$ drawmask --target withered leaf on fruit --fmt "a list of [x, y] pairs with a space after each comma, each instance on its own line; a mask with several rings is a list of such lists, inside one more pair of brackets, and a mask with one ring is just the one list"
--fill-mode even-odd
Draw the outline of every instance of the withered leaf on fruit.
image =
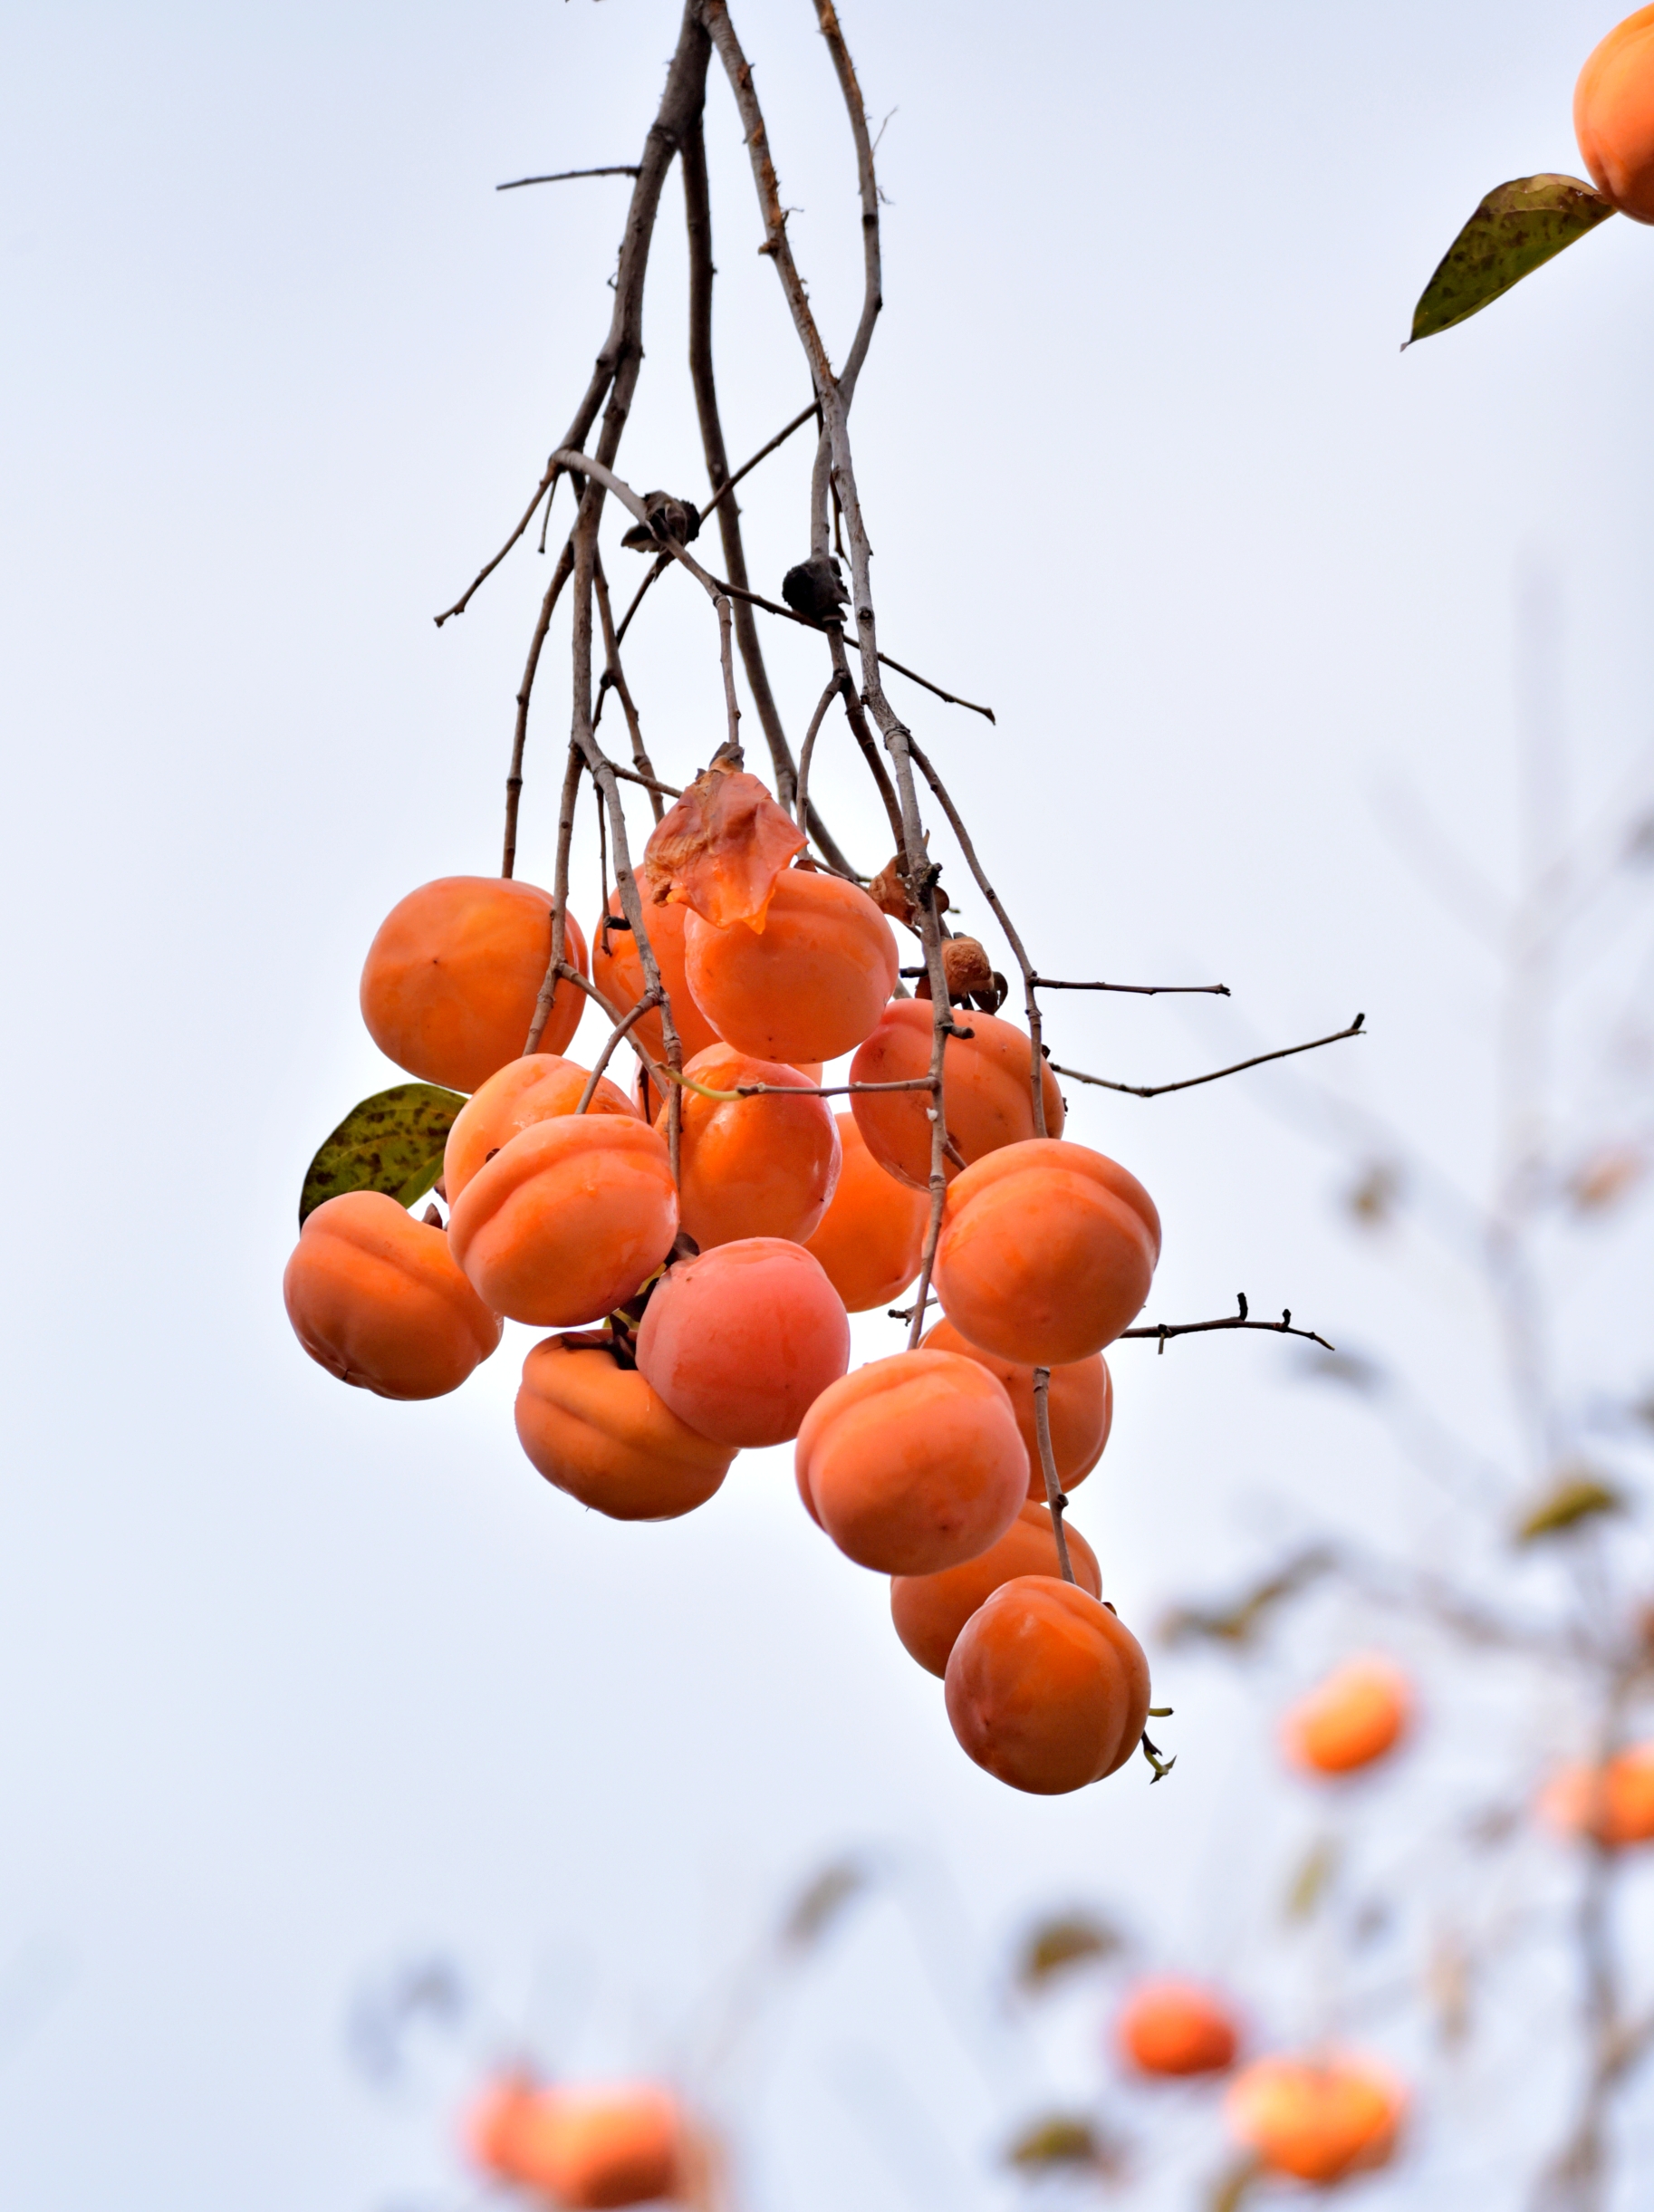
[[643, 872], [657, 904], [670, 899], [685, 905], [716, 928], [741, 921], [761, 933], [777, 878], [805, 843], [804, 834], [755, 774], [716, 760], [691, 784], [654, 830], [645, 849]]

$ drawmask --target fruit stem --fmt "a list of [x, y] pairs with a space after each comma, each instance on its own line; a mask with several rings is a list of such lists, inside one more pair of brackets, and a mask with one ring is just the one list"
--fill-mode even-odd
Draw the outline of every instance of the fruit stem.
[[1050, 1368], [1041, 1365], [1034, 1370], [1035, 1425], [1048, 1506], [1051, 1513], [1062, 1579], [1072, 1584], [1076, 1582], [1067, 1544], [1063, 1516], [1068, 1502], [1061, 1486], [1051, 1440], [1049, 1413]]

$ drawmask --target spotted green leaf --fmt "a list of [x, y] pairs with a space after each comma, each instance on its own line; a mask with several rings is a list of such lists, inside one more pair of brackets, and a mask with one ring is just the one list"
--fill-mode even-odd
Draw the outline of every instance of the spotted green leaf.
[[360, 1189], [385, 1193], [409, 1207], [428, 1191], [439, 1177], [447, 1136], [466, 1100], [463, 1094], [425, 1082], [397, 1084], [360, 1102], [327, 1138], [312, 1160], [303, 1181], [299, 1208], [301, 1226], [311, 1212], [330, 1197]]
[[1409, 344], [1457, 324], [1476, 313], [1612, 214], [1613, 207], [1584, 181], [1561, 174], [1544, 173], [1504, 183], [1486, 197], [1459, 234], [1434, 274], [1416, 308]]

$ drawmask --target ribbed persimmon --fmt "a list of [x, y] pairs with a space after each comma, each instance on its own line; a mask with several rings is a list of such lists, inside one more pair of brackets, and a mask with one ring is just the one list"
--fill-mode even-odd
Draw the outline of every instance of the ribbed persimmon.
[[[650, 947], [669, 999], [672, 1016], [686, 1059], [718, 1042], [717, 1034], [696, 1003], [685, 975], [685, 932], [688, 909], [676, 901], [646, 906], [645, 918]], [[592, 943], [592, 980], [607, 1003], [623, 1015], [643, 996], [645, 988], [642, 962], [634, 935], [628, 928], [599, 928]], [[632, 1034], [657, 1062], [664, 1057], [664, 1037], [659, 1010], [652, 1009], [635, 1024]], [[624, 920], [619, 890], [610, 895], [607, 912]]]
[[483, 2169], [571, 2212], [611, 2212], [611, 2208], [654, 2203], [673, 2195], [680, 2183], [686, 2127], [676, 2098], [652, 2082], [538, 2086], [512, 2079], [489, 2088], [467, 2115], [466, 2134], [473, 2157]]
[[966, 1169], [949, 1188], [935, 1269], [936, 1290], [947, 1316], [969, 1341], [1005, 1359], [1053, 1366], [1081, 1361], [1110, 1342], [1134, 1319], [1146, 1299], [1160, 1247], [1160, 1225], [1154, 1204], [1137, 1179], [1116, 1162], [1085, 1147], [1058, 1140], [1034, 1140], [996, 1149]]
[[1573, 120], [1580, 150], [1597, 189], [1620, 210], [1640, 222], [1654, 225], [1654, 6], [1644, 6], [1624, 20], [1600, 43], [1587, 60], [1577, 82], [1573, 104]]
[[[1026, 1503], [1003, 1535], [985, 1552], [960, 1565], [938, 1573], [892, 1577], [890, 1592], [891, 1614], [900, 1642], [920, 1666], [938, 1677], [945, 1677], [951, 1650], [966, 1623], [997, 1587], [1017, 1577], [1030, 1575], [1058, 1576], [1060, 1565], [1049, 1510], [1042, 1504]], [[1065, 1524], [1065, 1535], [1072, 1565], [1079, 1585], [1095, 1598], [1101, 1595], [1101, 1572], [1093, 1551], [1072, 1524]]]
[[637, 1370], [621, 1367], [607, 1349], [552, 1336], [527, 1354], [515, 1408], [517, 1434], [529, 1460], [546, 1479], [593, 1510], [623, 1521], [674, 1519], [701, 1505], [716, 1492], [735, 1456], [734, 1448], [714, 1443], [680, 1421]]
[[1364, 1655], [1347, 1660], [1289, 1710], [1282, 1724], [1282, 1740], [1289, 1756], [1302, 1767], [1323, 1774], [1341, 1774], [1369, 1765], [1391, 1750], [1404, 1735], [1411, 1717], [1412, 1694], [1408, 1677], [1383, 1655]]
[[423, 1399], [452, 1391], [499, 1345], [503, 1324], [460, 1271], [443, 1229], [415, 1220], [393, 1197], [360, 1190], [327, 1200], [309, 1215], [284, 1276], [284, 1296], [290, 1321], [305, 1351], [339, 1379], [393, 1399]]
[[[1033, 1048], [1026, 1033], [992, 1015], [962, 1012], [956, 1018], [974, 1034], [948, 1039], [944, 1051], [944, 1116], [948, 1137], [966, 1165], [1001, 1148], [1035, 1137], [1030, 1069]], [[927, 1091], [856, 1093], [852, 1109], [871, 1155], [887, 1171], [917, 1188], [928, 1189], [931, 1161], [930, 1096]], [[933, 1011], [927, 1002], [899, 999], [888, 1005], [851, 1062], [851, 1079], [854, 1083], [909, 1081], [928, 1074], [933, 1040]], [[1049, 1067], [1042, 1063], [1042, 1089], [1047, 1136], [1060, 1137], [1065, 1120], [1061, 1092]], [[946, 1162], [949, 1179], [960, 1171], [956, 1162]]]
[[800, 1429], [795, 1454], [796, 1482], [806, 1508], [843, 1553], [858, 1563], [888, 1574], [928, 1574], [957, 1565], [986, 1551], [1010, 1526], [1025, 1497], [1025, 1456], [1008, 1398], [998, 1382], [979, 1365], [950, 1353], [916, 1350], [875, 1361], [831, 1385], [813, 1403]]
[[[590, 1079], [590, 1071], [555, 1053], [546, 1053], [514, 1060], [487, 1080], [460, 1111], [450, 1130], [444, 1150], [443, 1185], [451, 1205], [486, 1160], [522, 1130], [538, 1121], [574, 1113]], [[587, 1113], [641, 1119], [636, 1108], [619, 1087], [604, 1077], [600, 1079]]]
[[1325, 2188], [1357, 2171], [1380, 2167], [1391, 2157], [1405, 2111], [1406, 2094], [1389, 2071], [1366, 2059], [1332, 2054], [1316, 2058], [1268, 2057], [1251, 2063], [1234, 2080], [1225, 2097], [1225, 2114], [1232, 2132], [1268, 2169]]
[[832, 1201], [806, 1246], [821, 1264], [848, 1312], [862, 1312], [888, 1306], [914, 1279], [920, 1266], [929, 1211], [929, 1200], [888, 1173], [872, 1159], [852, 1113], [841, 1112], [834, 1116], [842, 1151], [840, 1174]]
[[1081, 1788], [1114, 1772], [1139, 1747], [1151, 1698], [1148, 1661], [1136, 1639], [1096, 1597], [1056, 1577], [1034, 1573], [1003, 1583], [968, 1620], [953, 1647], [946, 1675], [947, 1712], [957, 1737], [969, 1756], [1001, 1781], [1031, 1794], [1057, 1794]]
[[845, 1309], [819, 1264], [796, 1242], [765, 1237], [729, 1242], [671, 1267], [651, 1293], [637, 1339], [637, 1368], [673, 1412], [697, 1432], [731, 1448], [764, 1447], [793, 1439], [811, 1404], [849, 1367], [850, 1332]]
[[[373, 1040], [390, 1060], [423, 1080], [470, 1092], [523, 1053], [550, 959], [553, 899], [533, 884], [505, 878], [451, 877], [428, 883], [402, 899], [382, 923], [370, 948], [361, 983], [361, 1011]], [[584, 995], [565, 979], [558, 982], [540, 1043], [547, 1053], [561, 1053], [572, 1037], [584, 1005]], [[578, 924], [569, 916], [564, 947], [570, 963], [585, 973], [588, 951]]]
[[572, 1327], [600, 1320], [630, 1299], [668, 1255], [678, 1231], [678, 1207], [666, 1144], [643, 1121], [609, 1113], [537, 1121], [512, 1139], [476, 1171], [453, 1205], [447, 1231], [457, 1258], [486, 1303], [513, 1319], [547, 1327]]
[[[832, 1112], [793, 1066], [755, 1058], [721, 1043], [695, 1056], [684, 1072], [710, 1090], [728, 1092], [742, 1083], [768, 1083], [798, 1092], [796, 1097], [761, 1093], [747, 1099], [710, 1099], [686, 1086], [683, 1094], [680, 1165], [682, 1225], [702, 1249], [749, 1237], [781, 1237], [802, 1243], [819, 1226], [836, 1187], [841, 1167], [840, 1143]], [[663, 1135], [668, 1126], [664, 1104], [655, 1123]]]
[[1115, 2041], [1124, 2058], [1140, 2073], [1154, 2076], [1184, 2077], [1225, 2071], [1235, 2063], [1240, 2037], [1233, 2012], [1215, 1993], [1198, 1984], [1169, 1977], [1141, 1980], [1130, 1991], [1115, 2024]]
[[1565, 1834], [1589, 1836], [1609, 1851], [1654, 1841], [1654, 1742], [1627, 1746], [1596, 1770], [1582, 1765], [1569, 1765], [1553, 1777], [1541, 1796], [1541, 1811], [1551, 1824]]
[[[1101, 1352], [1079, 1362], [1052, 1367], [1047, 1395], [1049, 1430], [1059, 1482], [1064, 1492], [1078, 1486], [1099, 1462], [1111, 1432], [1113, 1405], [1111, 1377]], [[1029, 1498], [1043, 1503], [1047, 1494], [1038, 1445], [1033, 1365], [998, 1357], [971, 1343], [948, 1319], [937, 1322], [921, 1340], [928, 1348], [954, 1351], [982, 1363], [1007, 1390], [1029, 1456]]]
[[898, 979], [899, 957], [890, 927], [862, 890], [835, 876], [793, 869], [778, 875], [761, 930], [738, 921], [719, 928], [692, 911], [686, 926], [686, 973], [693, 997], [721, 1036], [742, 1051], [776, 1062], [824, 1061], [854, 1049], [873, 1030]]

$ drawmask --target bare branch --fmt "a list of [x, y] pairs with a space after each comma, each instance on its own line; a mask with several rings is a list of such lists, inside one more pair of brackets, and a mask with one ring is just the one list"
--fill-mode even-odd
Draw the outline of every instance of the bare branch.
[[1130, 1095], [1149, 1098], [1203, 1085], [1261, 1064], [1311, 1051], [1364, 1033], [1364, 1015], [1358, 1015], [1351, 1025], [1341, 1031], [1290, 1047], [1268, 1052], [1198, 1076], [1160, 1085], [1133, 1085], [1101, 1078], [1052, 1063], [1053, 1072], [1094, 1086]]
[[1187, 1324], [1159, 1324], [1130, 1328], [1120, 1332], [1120, 1339], [1158, 1340], [1162, 1353], [1167, 1340], [1189, 1334], [1232, 1331], [1251, 1330], [1292, 1336], [1312, 1342], [1330, 1352], [1336, 1349], [1316, 1332], [1292, 1326], [1291, 1309], [1284, 1310], [1280, 1322], [1265, 1322], [1250, 1319], [1247, 1298], [1242, 1293], [1237, 1298], [1238, 1309], [1236, 1315]]
[[1135, 986], [1100, 981], [1066, 981], [1036, 975], [1032, 979], [1036, 988], [1069, 991], [1096, 991], [1145, 995], [1196, 994], [1230, 995], [1229, 987], [1220, 983], [1207, 986]]
[[642, 174], [639, 166], [621, 164], [602, 166], [521, 178], [498, 184], [495, 188], [500, 192], [546, 183], [597, 177], [625, 176], [636, 179]]

